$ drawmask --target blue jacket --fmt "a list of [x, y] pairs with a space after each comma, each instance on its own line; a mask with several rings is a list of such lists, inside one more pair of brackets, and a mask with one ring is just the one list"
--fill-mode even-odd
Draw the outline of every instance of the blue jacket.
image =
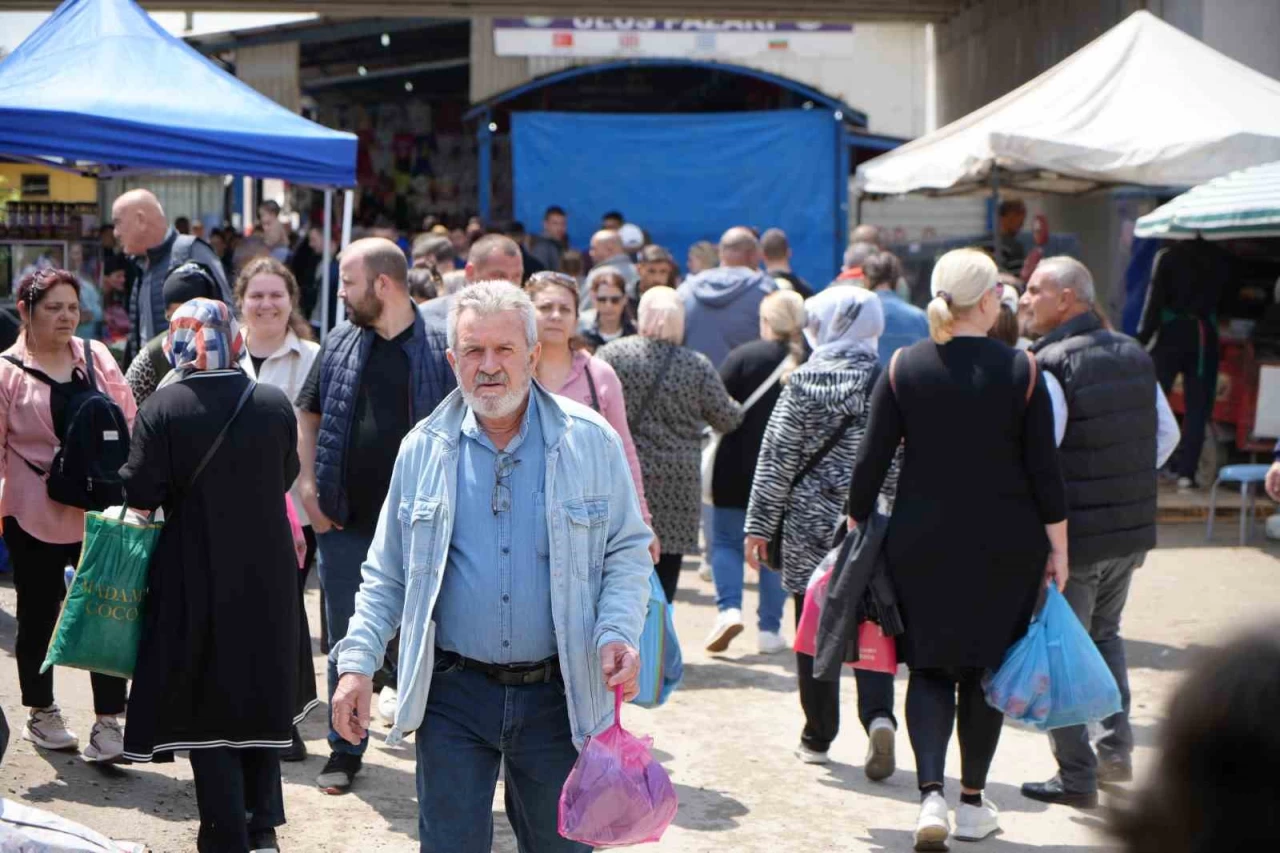
[[[346, 523], [349, 513], [346, 491], [346, 458], [356, 399], [364, 367], [372, 347], [375, 331], [345, 322], [334, 328], [326, 340], [321, 355], [320, 396], [323, 408], [317, 441], [315, 465], [319, 504], [325, 515], [340, 526]], [[413, 337], [403, 346], [410, 359], [412, 416], [414, 423], [426, 418], [456, 385], [455, 376], [445, 357], [447, 346], [444, 334], [427, 330], [420, 307], [415, 314]]]
[[[546, 449], [545, 502], [552, 582], [551, 605], [572, 735], [576, 746], [613, 723], [613, 699], [603, 680], [598, 648], [618, 640], [639, 649], [654, 567], [647, 551], [652, 535], [642, 516], [620, 438], [602, 417], [585, 406], [551, 394], [532, 383]], [[399, 627], [399, 702], [387, 744], [394, 745], [422, 724], [434, 670], [435, 626], [432, 617], [445, 573], [455, 521], [459, 443], [466, 404], [455, 390], [427, 420], [417, 425], [401, 444], [388, 494], [366, 562], [346, 636], [334, 649], [339, 673], [353, 672], [371, 676], [381, 664], [388, 642]], [[492, 523], [492, 519], [478, 518], [465, 523]]]
[[759, 306], [765, 296], [777, 289], [774, 279], [765, 273], [744, 267], [715, 267], [685, 280], [678, 288], [685, 310], [685, 336], [684, 345], [707, 356], [717, 370], [731, 350], [742, 344], [759, 339]]
[[877, 291], [877, 296], [881, 299], [885, 322], [884, 331], [879, 339], [878, 354], [882, 366], [887, 369], [895, 351], [930, 336], [927, 315], [923, 310], [907, 302], [892, 291]]

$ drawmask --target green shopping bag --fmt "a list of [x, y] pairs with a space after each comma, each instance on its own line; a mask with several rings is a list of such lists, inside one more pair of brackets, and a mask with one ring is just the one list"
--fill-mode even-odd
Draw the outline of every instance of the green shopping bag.
[[163, 525], [154, 522], [154, 513], [142, 524], [126, 521], [124, 509], [85, 513], [85, 534], [79, 563], [64, 602], [41, 672], [45, 672], [53, 665], [72, 667], [124, 678], [132, 678], [140, 638], [149, 564]]

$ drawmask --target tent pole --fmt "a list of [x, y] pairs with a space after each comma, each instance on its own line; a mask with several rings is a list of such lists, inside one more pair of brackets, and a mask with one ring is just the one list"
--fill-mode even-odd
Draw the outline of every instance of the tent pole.
[[324, 206], [321, 301], [321, 329], [320, 333], [322, 343], [327, 336], [330, 326], [329, 308], [330, 302], [329, 294], [333, 285], [331, 281], [332, 245], [331, 241], [333, 216], [333, 189], [326, 189], [324, 193]]
[[998, 231], [999, 225], [999, 217], [998, 212], [1000, 201], [1000, 192], [998, 172], [998, 166], [993, 162], [991, 170], [991, 198], [989, 204], [989, 219], [993, 236], [993, 252], [996, 265], [1000, 271], [1004, 272], [1004, 249], [1001, 243]]
[[[341, 243], [341, 249], [345, 251], [351, 241], [354, 200], [354, 192], [350, 189], [346, 189], [343, 196], [343, 213]], [[346, 320], [345, 304], [339, 299], [337, 310], [339, 320]]]
[[478, 210], [481, 221], [487, 224], [490, 220], [491, 206], [491, 172], [492, 150], [491, 114], [489, 110], [485, 110], [479, 117], [478, 132]]
[[242, 213], [243, 219], [241, 229], [242, 234], [247, 235], [252, 234], [256, 208], [254, 178], [246, 176], [242, 179], [244, 188]]

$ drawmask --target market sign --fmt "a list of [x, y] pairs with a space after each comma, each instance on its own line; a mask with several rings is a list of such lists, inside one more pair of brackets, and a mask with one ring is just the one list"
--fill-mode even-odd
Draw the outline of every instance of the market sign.
[[779, 54], [809, 57], [848, 56], [851, 49], [852, 24], [736, 19], [622, 18], [581, 17], [577, 18], [526, 17], [494, 19], [494, 46], [498, 56], [742, 58]]

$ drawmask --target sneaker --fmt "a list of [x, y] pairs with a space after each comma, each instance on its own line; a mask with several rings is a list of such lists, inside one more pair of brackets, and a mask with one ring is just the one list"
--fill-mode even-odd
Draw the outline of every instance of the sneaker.
[[761, 631], [758, 637], [758, 651], [762, 654], [774, 654], [782, 652], [789, 648], [789, 644], [779, 632]]
[[378, 713], [388, 725], [394, 725], [394, 721], [398, 705], [398, 693], [396, 687], [386, 686], [380, 692], [378, 698], [377, 707]]
[[705, 647], [707, 651], [715, 653], [724, 652], [729, 646], [732, 640], [744, 630], [741, 609], [731, 608], [719, 612], [715, 626], [707, 638]]
[[805, 764], [820, 765], [828, 764], [830, 760], [827, 751], [816, 751], [802, 745], [797, 748], [795, 753], [796, 757]]
[[923, 853], [932, 853], [949, 850], [948, 841], [950, 827], [946, 800], [940, 792], [932, 791], [926, 796], [921, 805], [914, 837], [914, 850]]
[[998, 809], [983, 795], [981, 807], [962, 803], [956, 809], [954, 837], [958, 840], [967, 841], [981, 841], [999, 830]]
[[711, 566], [709, 563], [703, 562], [699, 568], [697, 574], [700, 579], [706, 582], [713, 583], [714, 579], [713, 571]]
[[44, 709], [32, 709], [23, 731], [23, 738], [42, 748], [50, 750], [68, 750], [77, 748], [79, 744], [78, 736], [68, 729], [58, 706], [54, 704]]
[[323, 769], [316, 779], [317, 784], [325, 793], [334, 794], [344, 793], [351, 787], [354, 777], [360, 772], [362, 765], [362, 756], [341, 752], [334, 752], [330, 756]]
[[878, 717], [871, 722], [868, 733], [869, 742], [864, 771], [870, 781], [881, 781], [890, 777], [896, 770], [895, 751], [895, 742], [896, 730], [892, 721], [885, 717]]
[[300, 762], [305, 760], [308, 755], [307, 746], [301, 737], [296, 725], [292, 731], [291, 743], [290, 747], [280, 752], [279, 760], [283, 762]]
[[87, 762], [112, 763], [119, 760], [123, 754], [123, 731], [117, 719], [112, 717], [98, 719], [92, 727], [89, 744], [83, 751], [82, 756]]

